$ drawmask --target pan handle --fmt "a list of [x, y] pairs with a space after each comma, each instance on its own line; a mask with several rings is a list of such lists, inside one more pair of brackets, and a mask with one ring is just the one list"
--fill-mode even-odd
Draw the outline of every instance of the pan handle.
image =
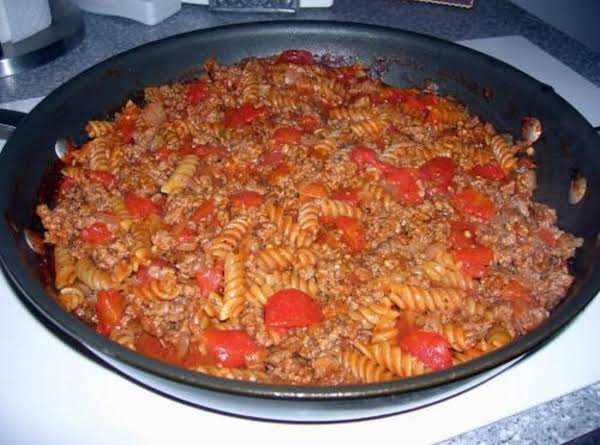
[[0, 140], [2, 139], [6, 140], [10, 135], [16, 128], [19, 123], [26, 115], [26, 113], [10, 110], [0, 108]]

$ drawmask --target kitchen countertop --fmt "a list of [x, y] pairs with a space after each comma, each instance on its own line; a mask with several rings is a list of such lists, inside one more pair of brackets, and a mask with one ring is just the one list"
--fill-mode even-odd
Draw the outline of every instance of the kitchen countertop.
[[[450, 40], [459, 40], [519, 34], [525, 37], [600, 87], [600, 55], [510, 3], [502, 0], [478, 0], [472, 11], [397, 0], [372, 0], [368, 1], [335, 0], [333, 8], [303, 10], [296, 15], [278, 14], [255, 14], [209, 13], [207, 7], [184, 5], [180, 12], [157, 25], [150, 27], [126, 19], [84, 14], [86, 33], [84, 40], [72, 51], [45, 66], [0, 80], [0, 102], [4, 102], [45, 95], [67, 80], [90, 66], [115, 54], [148, 42], [179, 33], [233, 23], [280, 19], [305, 19], [349, 21], [376, 24], [415, 31]], [[600, 427], [600, 383], [591, 386], [508, 418], [449, 440], [443, 443], [450, 445], [459, 444], [564, 443]], [[585, 443], [594, 443], [594, 437], [587, 436]]]

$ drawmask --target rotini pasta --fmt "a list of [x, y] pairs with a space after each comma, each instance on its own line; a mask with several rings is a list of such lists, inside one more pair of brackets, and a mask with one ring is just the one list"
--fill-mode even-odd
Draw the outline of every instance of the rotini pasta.
[[363, 383], [369, 383], [390, 380], [394, 378], [394, 374], [386, 370], [375, 362], [359, 352], [355, 351], [346, 351], [342, 353], [342, 365], [351, 373], [354, 378]]
[[225, 257], [224, 276], [224, 288], [223, 303], [219, 312], [219, 319], [223, 321], [236, 316], [242, 311], [246, 298], [245, 274], [244, 265], [244, 256], [240, 254], [234, 254], [230, 253]]
[[215, 257], [223, 258], [236, 249], [243, 237], [249, 229], [251, 225], [251, 223], [248, 218], [241, 216], [231, 221], [225, 226], [223, 230], [210, 244], [208, 251], [209, 254]]
[[107, 136], [114, 131], [115, 127], [114, 122], [93, 120], [88, 122], [86, 126], [86, 131], [90, 138], [95, 138]]
[[111, 274], [98, 268], [90, 258], [83, 258], [76, 262], [76, 273], [78, 279], [90, 288], [95, 290], [102, 289], [110, 289], [113, 285], [113, 279]]
[[364, 355], [382, 367], [390, 371], [397, 376], [404, 377], [408, 377], [424, 374], [427, 370], [424, 364], [415, 357], [407, 353], [402, 351], [400, 347], [396, 346], [392, 346], [388, 343], [378, 343], [370, 345], [363, 345], [359, 343], [355, 345]]
[[195, 173], [199, 164], [199, 158], [195, 155], [187, 155], [180, 161], [172, 175], [169, 178], [161, 187], [161, 193], [170, 194], [178, 192], [184, 189]]
[[322, 215], [331, 217], [346, 216], [356, 218], [361, 218], [362, 212], [360, 208], [355, 207], [351, 205], [346, 202], [337, 200], [329, 199], [322, 199], [319, 203], [320, 209]]
[[76, 263], [71, 255], [70, 256], [69, 250], [61, 246], [56, 246], [54, 250], [54, 261], [55, 281], [55, 285], [59, 290], [74, 283], [77, 278]]

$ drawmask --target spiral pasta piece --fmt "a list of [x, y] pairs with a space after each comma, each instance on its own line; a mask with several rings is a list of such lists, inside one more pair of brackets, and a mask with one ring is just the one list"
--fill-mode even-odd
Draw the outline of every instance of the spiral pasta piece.
[[298, 212], [298, 222], [300, 229], [315, 234], [319, 229], [319, 207], [313, 202], [307, 202], [301, 206]]
[[513, 153], [511, 146], [507, 143], [503, 136], [499, 135], [494, 135], [489, 141], [489, 145], [497, 161], [500, 166], [505, 172], [509, 172], [513, 170], [517, 164], [517, 160]]
[[362, 210], [347, 203], [343, 201], [330, 199], [321, 199], [319, 202], [320, 209], [323, 216], [335, 217], [342, 216], [346, 216], [360, 219], [362, 216]]
[[55, 246], [53, 255], [54, 257], [55, 285], [59, 289], [69, 286], [74, 283], [77, 278], [76, 264], [68, 249], [61, 246]]
[[89, 145], [88, 152], [90, 169], [100, 171], [108, 171], [110, 166], [110, 151], [108, 142], [104, 137], [99, 137], [87, 143], [86, 146]]
[[465, 297], [465, 292], [459, 289], [451, 288], [433, 287], [429, 289], [423, 287], [404, 284], [394, 284], [389, 286], [390, 293], [390, 298], [400, 309], [424, 312], [425, 311], [444, 311], [453, 309], [459, 306], [461, 302]]
[[380, 119], [366, 119], [368, 120], [363, 120], [350, 125], [350, 128], [354, 134], [360, 138], [369, 139], [373, 140], [378, 139], [382, 136], [385, 131], [387, 127], [387, 123]]
[[294, 259], [297, 263], [298, 266], [303, 267], [307, 267], [314, 266], [317, 261], [317, 257], [315, 253], [311, 249], [307, 248], [299, 248], [294, 254]]
[[94, 138], [103, 137], [108, 135], [113, 132], [115, 128], [115, 124], [109, 121], [95, 120], [90, 120], [86, 126], [86, 131], [90, 138]]
[[290, 247], [295, 248], [308, 247], [314, 242], [314, 234], [306, 230], [302, 230], [299, 224], [295, 223], [289, 215], [284, 214], [283, 209], [271, 205], [267, 207], [267, 214], [269, 218], [275, 225], [279, 233], [287, 240]]
[[290, 288], [299, 290], [316, 297], [319, 293], [319, 288], [316, 280], [312, 279], [307, 280], [301, 277], [296, 273], [288, 271], [274, 271], [274, 272], [265, 276], [265, 281], [271, 286], [274, 291]]
[[112, 212], [117, 219], [121, 228], [126, 231], [130, 229], [132, 225], [132, 221], [123, 199], [119, 197], [113, 201], [111, 208]]
[[332, 106], [341, 104], [343, 101], [343, 87], [341, 88], [334, 79], [328, 79], [322, 78], [312, 79], [307, 78], [299, 80], [296, 85], [301, 89], [312, 89], [315, 95], [321, 102]]
[[473, 288], [474, 284], [472, 279], [464, 275], [460, 271], [453, 270], [433, 261], [429, 261], [420, 266], [420, 270], [432, 281], [447, 286], [454, 287], [466, 290]]
[[245, 255], [229, 253], [225, 258], [224, 275], [224, 285], [223, 304], [219, 312], [219, 320], [223, 321], [236, 316], [241, 312], [245, 303], [247, 290], [245, 284], [246, 276], [244, 267]]
[[122, 260], [115, 265], [112, 270], [112, 274], [113, 280], [116, 284], [120, 284], [134, 272], [134, 265], [130, 261], [126, 260]]
[[395, 343], [399, 334], [398, 329], [396, 325], [376, 325], [373, 329], [371, 340], [371, 344], [380, 343]]
[[485, 341], [491, 350], [496, 349], [504, 346], [508, 344], [512, 341], [514, 337], [509, 330], [502, 326], [493, 326], [487, 333], [485, 337]]
[[77, 278], [86, 285], [93, 290], [108, 289], [114, 286], [112, 275], [110, 273], [100, 269], [95, 265], [91, 259], [85, 257], [77, 261], [76, 268]]
[[461, 107], [454, 103], [443, 100], [445, 101], [440, 101], [429, 110], [428, 116], [428, 120], [435, 124], [457, 125], [458, 124], [465, 121], [468, 117], [468, 115], [463, 107]]
[[338, 107], [330, 110], [329, 113], [329, 118], [333, 120], [344, 121], [362, 121], [371, 119], [375, 117], [373, 112], [369, 109], [361, 107]]
[[248, 295], [253, 303], [262, 305], [266, 304], [268, 299], [275, 291], [271, 285], [266, 279], [263, 275], [255, 274], [247, 274], [248, 278], [247, 277]]
[[357, 310], [349, 312], [349, 316], [354, 320], [363, 323], [366, 327], [371, 328], [375, 326], [391, 326], [399, 316], [399, 312], [393, 309], [390, 299], [385, 298], [380, 302], [375, 303], [365, 306], [360, 306]]
[[172, 194], [180, 191], [184, 189], [194, 175], [196, 171], [200, 161], [199, 157], [193, 154], [186, 156], [180, 161], [172, 174], [162, 186], [161, 188], [161, 192], [167, 194]]
[[314, 144], [311, 149], [314, 154], [319, 158], [324, 159], [328, 157], [337, 150], [337, 143], [336, 139], [332, 137], [328, 137], [321, 140]]
[[449, 323], [441, 326], [441, 330], [440, 334], [446, 338], [452, 348], [457, 351], [465, 351], [469, 349], [474, 346], [475, 342], [472, 333], [464, 329], [461, 325]]
[[87, 176], [86, 174], [86, 170], [84, 168], [76, 166], [68, 166], [63, 169], [62, 172], [63, 175], [69, 178], [75, 179], [76, 181], [80, 183], [84, 182]]
[[485, 338], [480, 341], [475, 345], [467, 349], [460, 351], [460, 350], [453, 353], [453, 363], [456, 365], [477, 358], [486, 353], [488, 353], [500, 348], [510, 343], [514, 337], [509, 330], [502, 326], [497, 325], [491, 328], [486, 334]]
[[212, 291], [214, 292], [210, 292], [202, 309], [204, 313], [213, 318], [218, 318], [220, 312], [223, 305], [223, 298], [219, 293]]
[[453, 365], [458, 365], [482, 356], [485, 352], [481, 348], [477, 347], [472, 348], [465, 351], [454, 351], [452, 354]]
[[184, 140], [188, 138], [192, 135], [193, 130], [193, 126], [191, 122], [186, 119], [175, 119], [166, 125], [166, 128], [171, 132], [175, 134], [179, 140]]
[[258, 267], [265, 271], [280, 270], [286, 269], [292, 265], [294, 259], [292, 253], [288, 248], [282, 247], [270, 247], [257, 253], [255, 257], [256, 263]]
[[267, 100], [272, 108], [283, 110], [288, 110], [292, 111], [297, 109], [299, 106], [299, 102], [295, 97], [289, 96], [285, 94], [277, 92], [272, 92], [267, 96]]
[[251, 222], [246, 216], [241, 216], [232, 220], [226, 225], [222, 231], [209, 245], [208, 252], [211, 256], [219, 258], [225, 258], [230, 253], [235, 251], [242, 239], [251, 227]]
[[395, 205], [395, 201], [391, 195], [386, 192], [383, 188], [375, 184], [370, 183], [364, 185], [361, 190], [360, 194], [363, 199], [371, 201], [375, 201], [380, 202], [385, 210], [389, 210]]
[[142, 264], [152, 256], [152, 252], [151, 250], [152, 244], [151, 240], [153, 235], [162, 228], [162, 222], [159, 216], [155, 215], [150, 215], [142, 221], [137, 222], [131, 226], [131, 233], [133, 241], [132, 251], [134, 259], [137, 260], [138, 264]]
[[258, 76], [255, 72], [249, 71], [244, 71], [241, 78], [241, 92], [240, 99], [242, 104], [247, 103], [254, 103], [258, 100], [259, 96], [259, 81]]
[[138, 284], [133, 287], [133, 291], [136, 296], [148, 300], [156, 300], [169, 301], [178, 297], [182, 291], [182, 287], [178, 284], [175, 272], [171, 269], [163, 269], [161, 276], [158, 278], [149, 280]]
[[78, 308], [78, 307], [82, 305], [85, 299], [85, 295], [82, 290], [76, 287], [63, 287], [60, 291], [57, 297], [60, 303], [67, 311], [71, 312]]
[[358, 351], [343, 351], [341, 357], [342, 366], [352, 374], [355, 378], [364, 383], [369, 383], [385, 381], [393, 379], [395, 375]]
[[420, 375], [429, 372], [428, 368], [419, 360], [412, 355], [402, 351], [400, 347], [392, 345], [388, 343], [380, 343], [368, 345], [358, 343], [354, 346], [363, 353], [365, 356], [385, 369], [400, 377], [408, 377]]

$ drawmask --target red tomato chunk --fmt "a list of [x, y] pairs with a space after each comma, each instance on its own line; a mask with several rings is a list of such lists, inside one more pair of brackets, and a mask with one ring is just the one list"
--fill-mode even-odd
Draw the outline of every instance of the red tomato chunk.
[[203, 101], [207, 96], [208, 98], [209, 90], [208, 85], [204, 82], [194, 82], [187, 86], [186, 94], [188, 101], [191, 105], [196, 105]]
[[181, 364], [181, 361], [178, 356], [174, 346], [164, 341], [145, 332], [136, 338], [134, 345], [137, 351], [151, 358], [175, 365]]
[[103, 335], [108, 336], [119, 323], [125, 312], [126, 304], [126, 300], [122, 293], [116, 290], [100, 290], [97, 295], [96, 312], [98, 318], [97, 331]]
[[264, 202], [264, 197], [260, 193], [253, 191], [242, 191], [237, 193], [230, 196], [230, 200], [234, 206], [243, 207], [256, 207], [260, 205]]
[[81, 231], [80, 235], [80, 239], [83, 241], [95, 244], [102, 244], [110, 242], [114, 238], [113, 234], [105, 223], [101, 222], [95, 222]]
[[268, 111], [266, 107], [258, 107], [258, 108], [251, 104], [245, 104], [240, 107], [230, 110], [225, 113], [225, 124], [229, 127], [237, 128], [245, 125], [249, 125], [268, 114]]
[[456, 194], [454, 198], [454, 203], [458, 210], [465, 215], [477, 217], [478, 218], [485, 222], [489, 222], [494, 218], [496, 211], [493, 201], [486, 195], [472, 188], [468, 188]]
[[476, 226], [470, 223], [462, 221], [457, 221], [450, 224], [450, 240], [454, 248], [458, 249], [475, 246], [476, 242]]
[[206, 349], [209, 355], [215, 358], [217, 362], [226, 367], [235, 368], [245, 366], [247, 362], [247, 357], [251, 354], [259, 352], [261, 348], [254, 340], [253, 338], [244, 331], [240, 330], [220, 330], [216, 328], [208, 328], [204, 335], [205, 337]]
[[492, 249], [484, 246], [471, 246], [458, 249], [455, 253], [455, 259], [459, 262], [461, 270], [464, 274], [472, 278], [480, 278], [485, 274], [488, 267], [494, 259], [494, 254]]
[[395, 198], [406, 204], [416, 204], [422, 201], [424, 197], [424, 192], [419, 183], [419, 176], [418, 172], [415, 168], [407, 167], [391, 167], [386, 170], [385, 177], [388, 183], [387, 187]]
[[356, 252], [363, 250], [368, 246], [364, 229], [359, 221], [355, 218], [344, 216], [340, 216], [334, 219], [336, 227], [342, 231], [344, 241], [351, 251]]
[[376, 165], [380, 162], [378, 159], [377, 152], [371, 148], [360, 146], [352, 149], [349, 156], [351, 161], [357, 165], [358, 167], [362, 169], [369, 165]]
[[274, 142], [278, 145], [293, 144], [298, 144], [301, 140], [303, 133], [302, 131], [296, 128], [292, 127], [280, 127], [275, 130], [273, 134], [273, 138]]
[[494, 181], [500, 182], [504, 181], [506, 177], [505, 173], [499, 165], [495, 164], [486, 164], [477, 166], [471, 169], [469, 173], [473, 176], [475, 176]]
[[311, 296], [297, 289], [283, 289], [272, 294], [267, 301], [265, 308], [265, 324], [268, 329], [284, 329], [309, 326], [321, 322], [323, 318], [322, 310], [318, 302], [314, 300]]
[[260, 163], [263, 164], [271, 165], [276, 167], [286, 162], [286, 158], [284, 154], [278, 151], [263, 153], [260, 158]]
[[132, 217], [137, 218], [143, 218], [148, 216], [152, 214], [159, 214], [160, 210], [159, 206], [149, 198], [141, 197], [132, 193], [127, 193], [124, 198], [124, 202], [128, 212]]
[[423, 179], [437, 191], [442, 191], [448, 188], [452, 184], [456, 169], [456, 165], [452, 159], [447, 157], [436, 157], [423, 164], [419, 169], [422, 180]]
[[224, 272], [224, 262], [220, 262], [210, 269], [204, 269], [196, 272], [195, 278], [200, 288], [201, 295], [204, 297], [208, 296], [212, 291], [221, 292], [223, 288]]
[[439, 334], [431, 332], [419, 330], [414, 330], [399, 339], [399, 345], [401, 349], [413, 355], [423, 362], [425, 365], [433, 370], [442, 370], [452, 366], [452, 357], [449, 343], [444, 337]]
[[191, 220], [197, 223], [201, 222], [203, 220], [207, 217], [211, 215], [215, 212], [216, 208], [214, 199], [209, 199], [201, 204], [194, 212], [191, 218]]
[[87, 176], [90, 180], [90, 181], [102, 184], [107, 190], [111, 190], [117, 185], [117, 181], [114, 175], [108, 172], [95, 170], [91, 170], [87, 172]]
[[58, 197], [59, 199], [63, 197], [66, 193], [68, 190], [73, 188], [77, 185], [77, 181], [73, 178], [69, 177], [64, 177], [60, 183], [59, 187], [58, 188]]
[[331, 198], [335, 200], [339, 200], [347, 202], [357, 207], [360, 203], [361, 199], [358, 189], [354, 188], [339, 188], [331, 193]]

